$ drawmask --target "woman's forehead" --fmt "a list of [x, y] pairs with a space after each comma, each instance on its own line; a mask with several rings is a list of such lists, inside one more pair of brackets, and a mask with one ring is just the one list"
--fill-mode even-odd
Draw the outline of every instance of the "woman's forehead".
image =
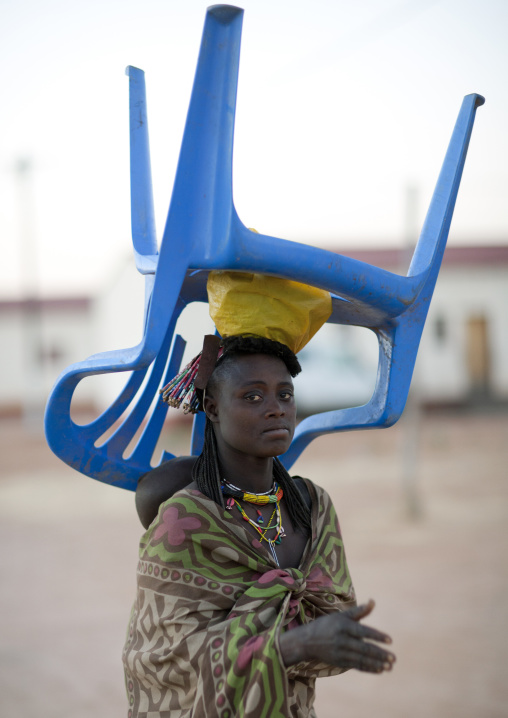
[[224, 368], [227, 372], [228, 378], [228, 383], [232, 380], [235, 384], [240, 383], [260, 382], [271, 383], [285, 383], [292, 384], [292, 378], [286, 366], [282, 360], [272, 355], [260, 354], [245, 354], [232, 357]]

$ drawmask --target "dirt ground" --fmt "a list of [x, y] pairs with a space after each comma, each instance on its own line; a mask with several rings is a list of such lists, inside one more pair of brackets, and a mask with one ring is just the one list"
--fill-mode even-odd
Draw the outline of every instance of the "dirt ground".
[[[293, 471], [314, 479], [331, 493], [339, 514], [349, 563], [359, 600], [375, 598], [378, 606], [368, 622], [392, 635], [398, 660], [392, 674], [374, 676], [353, 672], [318, 682], [317, 711], [319, 718], [500, 718], [508, 715], [508, 560], [508, 413], [429, 414], [421, 422], [416, 443], [407, 420], [388, 430], [321, 437], [308, 449]], [[134, 591], [137, 545], [141, 530], [135, 513], [132, 494], [100, 484], [74, 472], [53, 456], [39, 433], [25, 433], [21, 422], [0, 422], [0, 575], [0, 715], [11, 718], [117, 718], [127, 715], [120, 656]], [[405, 476], [414, 477], [421, 518], [409, 517]], [[402, 445], [413, 447], [403, 460]]]

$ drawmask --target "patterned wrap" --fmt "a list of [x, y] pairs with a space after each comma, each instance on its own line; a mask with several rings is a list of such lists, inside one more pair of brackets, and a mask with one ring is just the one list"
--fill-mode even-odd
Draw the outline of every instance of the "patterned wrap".
[[312, 537], [308, 542], [299, 568], [279, 569], [264, 546], [228, 512], [196, 490], [182, 490], [160, 506], [158, 516], [141, 539], [137, 596], [132, 612], [123, 656], [130, 718], [312, 718], [315, 678], [340, 673], [340, 669], [316, 662], [305, 662], [285, 668], [277, 642], [280, 633], [322, 615], [354, 604], [354, 593], [346, 562], [338, 521], [330, 498], [324, 490], [305, 480], [312, 499]]

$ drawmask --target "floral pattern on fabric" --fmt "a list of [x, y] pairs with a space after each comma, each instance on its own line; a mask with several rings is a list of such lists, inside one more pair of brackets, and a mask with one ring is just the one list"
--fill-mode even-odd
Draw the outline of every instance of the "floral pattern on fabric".
[[279, 569], [265, 547], [253, 545], [251, 534], [226, 511], [198, 491], [181, 490], [161, 506], [157, 518], [141, 539], [137, 597], [133, 608], [124, 654], [124, 660], [129, 707], [128, 718], [299, 718], [313, 716], [314, 685], [316, 677], [341, 673], [340, 669], [313, 662], [285, 668], [279, 651], [278, 640], [280, 633], [332, 611], [343, 610], [355, 601], [334, 508], [327, 493], [306, 480], [312, 499], [312, 533], [299, 568]]

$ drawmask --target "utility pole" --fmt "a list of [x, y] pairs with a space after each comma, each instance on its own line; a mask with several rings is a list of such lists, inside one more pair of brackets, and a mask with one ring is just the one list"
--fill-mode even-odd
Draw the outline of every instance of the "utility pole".
[[30, 158], [19, 158], [14, 169], [18, 188], [20, 276], [22, 309], [21, 320], [24, 385], [22, 399], [22, 417], [27, 430], [33, 431], [42, 430], [43, 408], [42, 328], [39, 293], [38, 259], [35, 228], [35, 208], [33, 184], [33, 166]]
[[[421, 518], [423, 512], [420, 493], [418, 485], [419, 471], [420, 437], [422, 412], [418, 381], [418, 368], [416, 363], [410, 390], [401, 423], [402, 432], [401, 437], [402, 443], [401, 452], [402, 474], [402, 487], [405, 510], [410, 519], [415, 520]], [[415, 185], [407, 184], [405, 192], [405, 209], [404, 246], [402, 252], [402, 262], [404, 274], [406, 273], [418, 238], [418, 190]]]

